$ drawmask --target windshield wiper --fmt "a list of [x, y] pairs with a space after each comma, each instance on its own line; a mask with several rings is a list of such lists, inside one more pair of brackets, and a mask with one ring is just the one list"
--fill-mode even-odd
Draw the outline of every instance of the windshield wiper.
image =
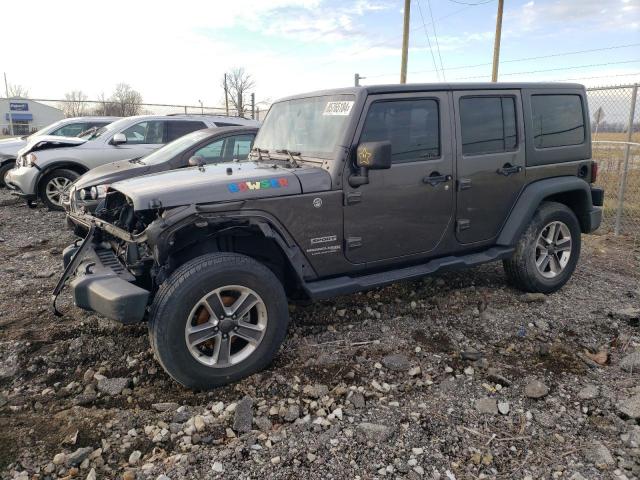
[[289, 155], [290, 163], [294, 168], [298, 168], [299, 166], [294, 156], [298, 156], [301, 159], [301, 154], [302, 153], [293, 151], [286, 149], [282, 149], [280, 150], [276, 150], [276, 153], [281, 153]]
[[251, 151], [252, 153], [256, 152], [258, 155], [258, 160], [261, 161], [262, 161], [262, 154], [266, 154], [268, 159], [271, 160], [270, 153], [269, 155], [269, 150], [265, 149], [262, 149], [258, 147], [254, 147]]

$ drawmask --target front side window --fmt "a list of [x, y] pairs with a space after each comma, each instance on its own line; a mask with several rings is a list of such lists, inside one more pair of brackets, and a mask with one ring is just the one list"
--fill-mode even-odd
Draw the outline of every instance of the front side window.
[[164, 136], [164, 121], [145, 121], [136, 124], [123, 131], [127, 139], [127, 144], [161, 144], [165, 142], [163, 140]]
[[440, 152], [439, 114], [437, 101], [432, 99], [422, 99], [418, 100], [405, 100], [383, 101], [373, 102], [369, 109], [359, 142], [391, 141], [392, 163], [402, 163], [439, 158]]
[[534, 134], [534, 143], [536, 148], [544, 148], [582, 144], [585, 140], [585, 130], [584, 117], [581, 99], [579, 95], [551, 94], [547, 95], [532, 95], [532, 110]]
[[197, 121], [169, 121], [167, 131], [167, 141], [170, 142], [191, 132], [206, 128], [206, 126], [203, 122]]
[[199, 149], [195, 152], [193, 156], [198, 156], [204, 158], [206, 163], [215, 163], [219, 162], [223, 160], [223, 156], [225, 139], [220, 139], [209, 144]]
[[514, 150], [517, 145], [517, 137], [515, 107], [515, 99], [511, 97], [497, 97], [468, 97], [460, 99], [460, 118], [463, 155], [474, 155], [492, 153], [497, 153]]

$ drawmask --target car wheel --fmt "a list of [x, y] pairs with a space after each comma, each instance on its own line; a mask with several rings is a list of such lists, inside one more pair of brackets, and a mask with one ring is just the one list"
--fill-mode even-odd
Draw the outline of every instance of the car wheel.
[[272, 360], [285, 337], [289, 320], [287, 299], [282, 285], [274, 273], [262, 264], [247, 256], [231, 253], [216, 253], [197, 257], [178, 268], [159, 288], [151, 308], [149, 326], [150, 340], [157, 359], [170, 376], [184, 386], [199, 390], [208, 389], [239, 380], [266, 367]]
[[13, 169], [15, 165], [15, 161], [10, 161], [0, 166], [0, 187], [6, 187], [7, 185], [5, 178], [6, 174], [12, 169]]
[[44, 176], [39, 185], [39, 197], [46, 206], [51, 210], [63, 210], [63, 199], [72, 183], [79, 177], [79, 174], [71, 170], [65, 169], [57, 169]]
[[578, 220], [572, 210], [563, 204], [552, 202], [544, 202], [535, 213], [533, 219], [517, 244], [515, 253], [511, 258], [503, 261], [504, 268], [508, 279], [515, 287], [528, 292], [551, 293], [560, 289], [570, 278], [577, 264], [581, 248], [581, 230]]

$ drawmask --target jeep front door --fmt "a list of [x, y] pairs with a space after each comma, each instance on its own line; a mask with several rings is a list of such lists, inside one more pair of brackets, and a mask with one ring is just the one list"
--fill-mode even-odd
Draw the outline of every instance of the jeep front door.
[[502, 90], [498, 92], [491, 91], [458, 91], [453, 94], [456, 115], [457, 133], [457, 186], [456, 237], [460, 243], [466, 244], [489, 240], [498, 234], [524, 183], [525, 152], [523, 138], [523, 125], [519, 90]]
[[[373, 95], [368, 98], [351, 150], [352, 156], [345, 185], [344, 230], [346, 258], [353, 263], [368, 263], [424, 254], [435, 249], [441, 241], [453, 216], [453, 159], [449, 107], [450, 97], [447, 93], [427, 92], [421, 95], [411, 94]], [[355, 151], [360, 142], [391, 141], [392, 166], [388, 170], [369, 170], [369, 183], [356, 187], [349, 186], [348, 177], [354, 170]]]

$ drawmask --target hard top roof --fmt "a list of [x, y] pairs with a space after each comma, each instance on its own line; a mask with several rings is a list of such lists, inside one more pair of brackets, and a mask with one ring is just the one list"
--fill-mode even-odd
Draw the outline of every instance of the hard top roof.
[[282, 98], [276, 101], [290, 100], [290, 99], [324, 95], [357, 94], [409, 93], [413, 92], [428, 91], [471, 90], [508, 90], [531, 89], [584, 89], [583, 84], [573, 83], [547, 82], [481, 82], [447, 83], [420, 83], [398, 84], [367, 85], [365, 86], [330, 89], [298, 94]]

